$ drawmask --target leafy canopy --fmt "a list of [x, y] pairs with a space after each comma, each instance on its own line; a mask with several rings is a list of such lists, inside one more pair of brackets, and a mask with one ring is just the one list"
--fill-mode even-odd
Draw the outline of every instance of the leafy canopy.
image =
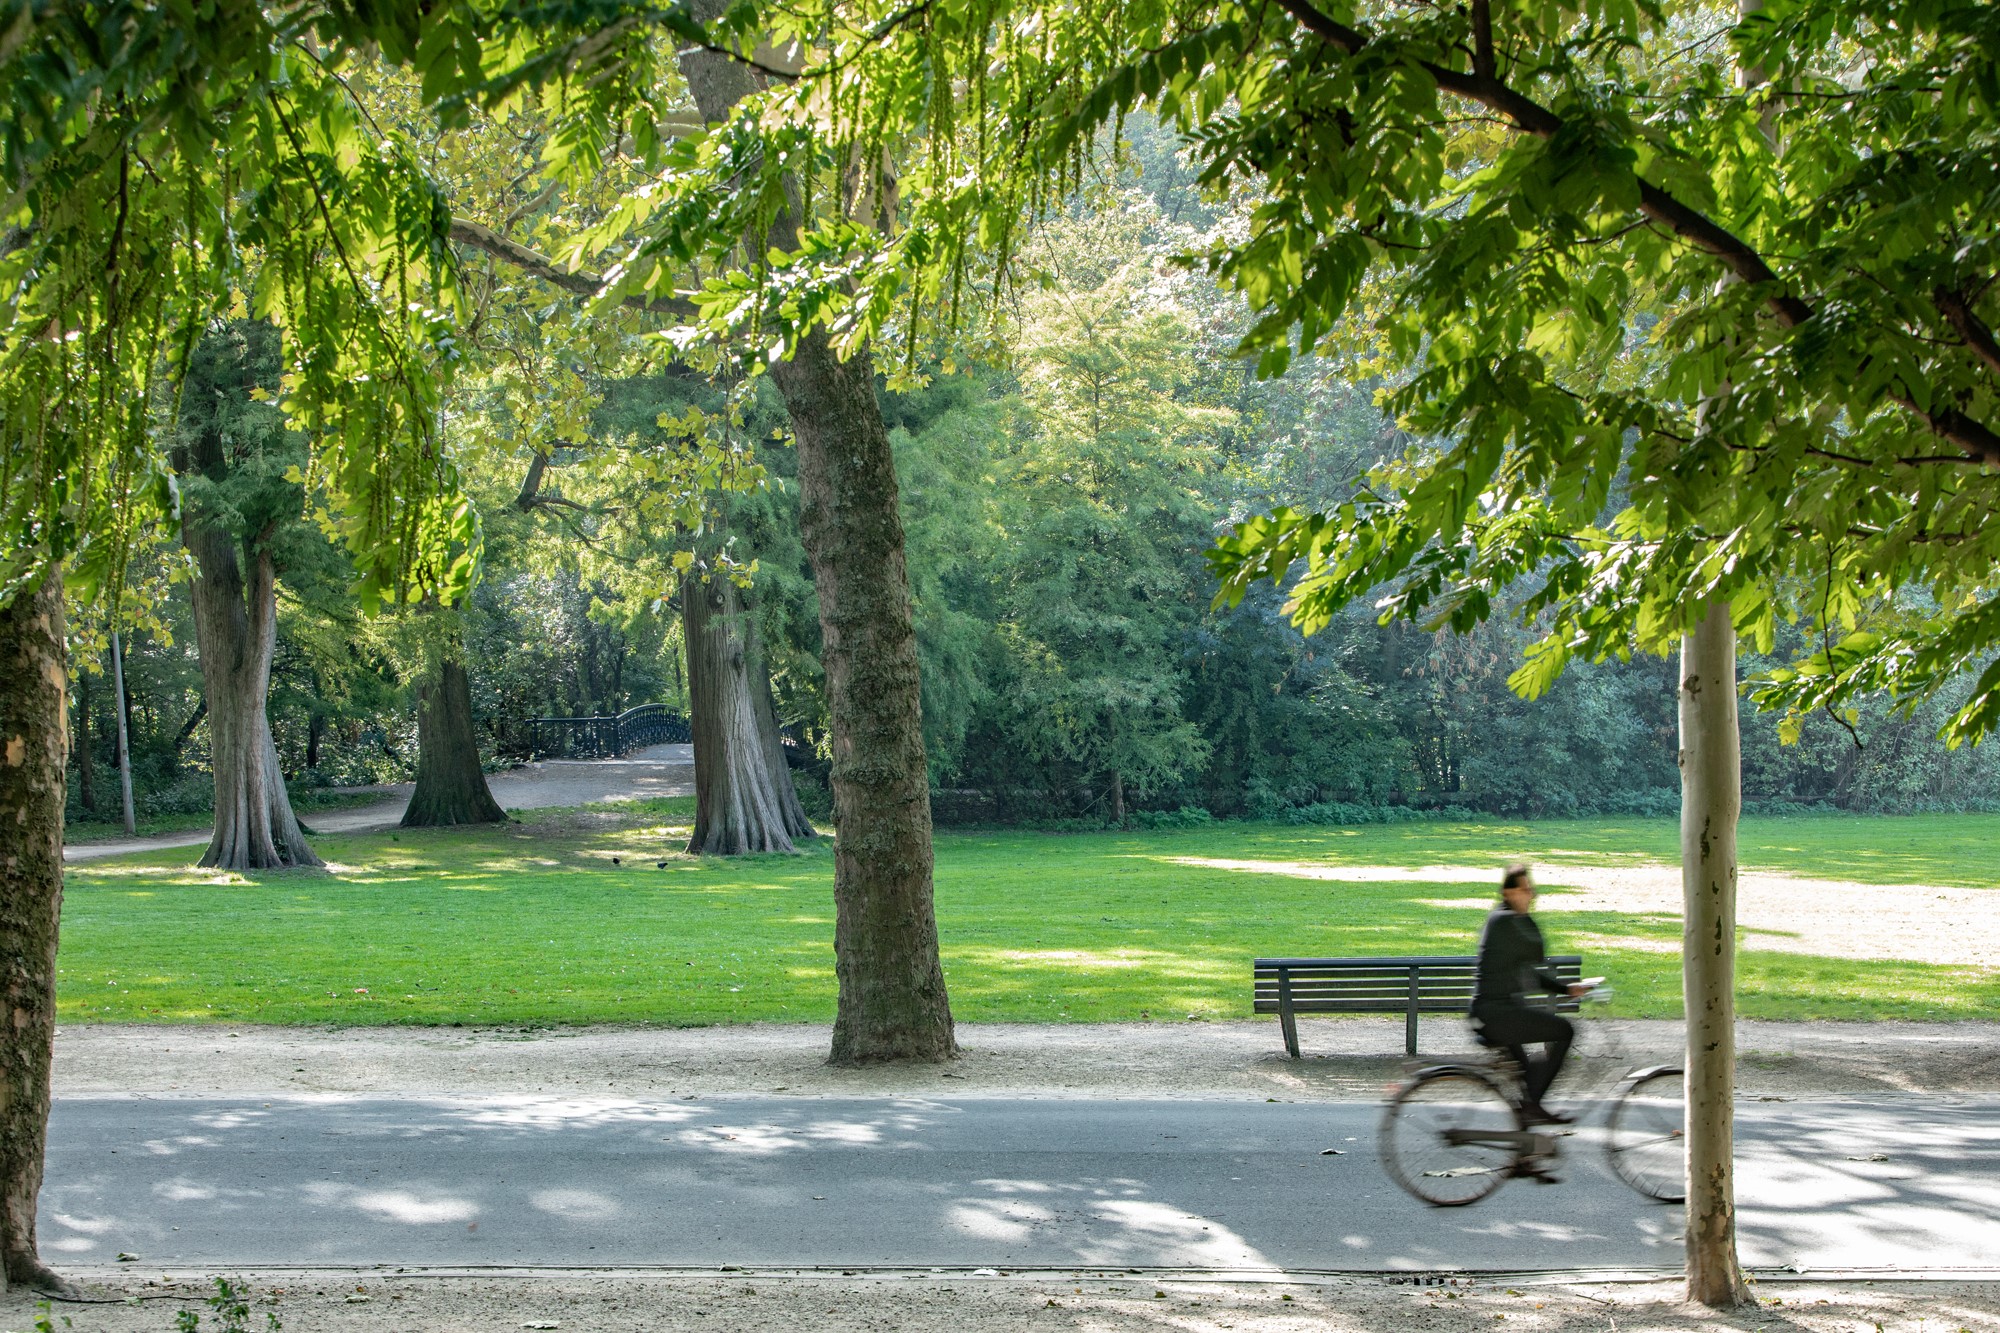
[[695, 254], [688, 212], [706, 198], [755, 214], [805, 162], [819, 181], [796, 252], [762, 255], [762, 270], [711, 279], [697, 299], [709, 323], [797, 330], [821, 322], [848, 348], [895, 327], [909, 340], [959, 321], [1013, 264], [1024, 227], [1068, 197], [1099, 135], [1136, 110], [1160, 116], [1183, 136], [1210, 190], [1243, 200], [1246, 222], [1188, 258], [1245, 298], [1258, 317], [1242, 347], [1268, 375], [1329, 344], [1367, 339], [1411, 374], [1389, 401], [1424, 444], [1345, 503], [1318, 515], [1280, 511], [1239, 528], [1213, 558], [1226, 598], [1304, 566], [1290, 605], [1305, 627], [1388, 584], [1385, 613], [1463, 629], [1493, 612], [1498, 587], [1525, 581], [1524, 613], [1549, 631], [1517, 685], [1538, 691], [1570, 657], [1666, 649], [1709, 598], [1729, 599], [1741, 630], [1769, 646], [1780, 618], [1805, 617], [1823, 631], [1810, 654], [1762, 682], [1759, 698], [1802, 710], [1882, 688], [1914, 700], [1983, 663], [1985, 672], [1950, 732], [1975, 739], [2000, 716], [2000, 605], [1990, 596], [2000, 537], [1985, 521], [2000, 460], [2000, 269], [2000, 9], [1959, 0], [1772, 0], [1756, 13], [1642, 0], [1478, 0], [1465, 6], [1127, 1], [1081, 6], [1034, 0], [861, 1], [764, 15], [771, 43], [797, 42], [802, 65], [666, 167], [636, 256]]

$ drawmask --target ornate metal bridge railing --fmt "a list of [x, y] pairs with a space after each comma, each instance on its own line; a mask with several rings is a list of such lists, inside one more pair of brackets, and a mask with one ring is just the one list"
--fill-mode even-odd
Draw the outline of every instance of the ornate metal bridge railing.
[[502, 753], [528, 759], [558, 758], [587, 759], [620, 757], [631, 751], [658, 744], [685, 743], [692, 739], [688, 717], [662, 704], [644, 704], [613, 716], [527, 718], [503, 722], [498, 728], [498, 747]]

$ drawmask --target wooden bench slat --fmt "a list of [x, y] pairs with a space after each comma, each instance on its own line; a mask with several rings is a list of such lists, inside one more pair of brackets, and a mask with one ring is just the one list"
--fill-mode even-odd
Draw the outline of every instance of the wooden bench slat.
[[[1333, 958], [1258, 958], [1253, 963], [1253, 1013], [1279, 1013], [1288, 1053], [1295, 1059], [1300, 1055], [1294, 1018], [1298, 1013], [1404, 1013], [1406, 1017], [1406, 1050], [1416, 1054], [1417, 1017], [1420, 1013], [1465, 1012], [1470, 1006], [1476, 982], [1476, 957], [1468, 955]], [[1546, 961], [1558, 977], [1566, 982], [1581, 979], [1581, 955], [1556, 955]], [[1577, 1002], [1566, 997], [1555, 1001], [1556, 1010], [1575, 1010]]]

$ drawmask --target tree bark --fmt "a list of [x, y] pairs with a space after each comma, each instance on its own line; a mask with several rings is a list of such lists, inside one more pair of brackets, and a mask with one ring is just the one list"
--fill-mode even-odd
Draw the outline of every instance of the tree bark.
[[780, 812], [786, 832], [796, 840], [819, 836], [798, 796], [776, 712], [768, 665], [763, 650], [762, 636], [755, 616], [746, 611], [745, 624], [749, 679], [766, 766], [777, 794]]
[[[791, 358], [771, 365], [771, 375], [787, 404], [798, 454], [802, 537], [812, 565], [819, 606], [830, 719], [835, 832], [836, 966], [839, 994], [830, 1063], [853, 1064], [904, 1059], [941, 1061], [958, 1053], [936, 936], [928, 775], [921, 729], [919, 678], [893, 456], [875, 392], [872, 358], [863, 351], [842, 362], [821, 328], [805, 334]], [[691, 50], [680, 63], [703, 120], [715, 124], [756, 87], [746, 66], [720, 54]], [[781, 249], [797, 242], [794, 221], [786, 214], [776, 219], [764, 241]]]
[[1741, 806], [1740, 740], [1738, 726], [1735, 637], [1728, 602], [1713, 601], [1683, 642], [1679, 700], [1684, 908], [1684, 996], [1686, 1016], [1686, 1140], [1688, 1183], [1685, 1244], [1688, 1299], [1713, 1307], [1733, 1306], [1749, 1298], [1737, 1257], [1733, 1178], [1734, 993], [1738, 818]]
[[8, 1014], [0, 1047], [0, 1249], [6, 1281], [67, 1290], [67, 1286], [38, 1259], [35, 1212], [43, 1174], [55, 1026], [56, 959], [62, 891], [62, 851], [67, 729], [65, 716], [66, 658], [61, 577], [53, 569], [37, 587], [22, 590], [0, 616], [0, 821], [0, 975], [4, 976]]
[[418, 688], [419, 752], [416, 786], [401, 821], [401, 827], [429, 827], [501, 822], [508, 818], [493, 796], [481, 765], [473, 717], [468, 676], [461, 662], [441, 657], [434, 672]]
[[210, 753], [215, 785], [214, 835], [199, 865], [235, 870], [323, 865], [307, 843], [290, 805], [266, 713], [276, 629], [275, 573], [272, 558], [260, 539], [249, 543], [250, 578], [246, 586], [235, 540], [219, 526], [192, 516], [184, 521], [183, 542], [196, 557], [197, 572], [192, 582], [195, 627], [209, 713]]
[[76, 679], [77, 705], [75, 709], [78, 734], [75, 759], [79, 781], [78, 791], [79, 805], [83, 811], [94, 814], [96, 809], [94, 775], [94, 759], [92, 737], [92, 704], [88, 672], [79, 672]]
[[772, 769], [751, 678], [752, 656], [748, 639], [748, 620], [735, 585], [725, 578], [706, 580], [691, 573], [682, 580], [681, 596], [688, 661], [691, 730], [694, 750], [697, 806], [695, 825], [686, 849], [690, 854], [719, 855], [796, 851], [786, 817], [785, 798], [797, 805], [787, 768]]
[[804, 338], [792, 359], [772, 366], [772, 376], [788, 404], [798, 451], [802, 533], [818, 593], [832, 745], [836, 886], [836, 972], [840, 985], [831, 1059], [835, 1063], [951, 1059], [957, 1049], [940, 957], [934, 908], [932, 834], [916, 643], [911, 616], [894, 459], [875, 395], [872, 361], [864, 352], [842, 362], [818, 330]]
[[122, 827], [128, 836], [136, 835], [136, 828], [130, 754], [130, 705], [123, 664], [122, 640], [118, 632], [113, 630], [111, 640], [116, 717], [117, 764], [120, 782]]

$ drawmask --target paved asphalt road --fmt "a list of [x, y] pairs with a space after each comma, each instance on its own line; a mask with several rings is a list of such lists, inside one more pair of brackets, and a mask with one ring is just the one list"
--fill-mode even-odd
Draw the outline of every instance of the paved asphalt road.
[[[1563, 1185], [1514, 1182], [1470, 1209], [1427, 1210], [1386, 1181], [1374, 1152], [1376, 1107], [1358, 1104], [1045, 1100], [821, 1100], [741, 1097], [653, 1103], [617, 1100], [65, 1099], [55, 1106], [40, 1227], [44, 1253], [56, 1262], [109, 1263], [122, 1251], [150, 1265], [371, 1264], [1188, 1267], [1210, 1269], [1646, 1268], [1679, 1264], [1679, 1210], [1637, 1197], [1603, 1169], [1593, 1130], [1568, 1140]], [[1766, 1267], [2000, 1267], [2000, 1101], [1749, 1102], [1740, 1109], [1740, 1190], [1745, 1263]]]

